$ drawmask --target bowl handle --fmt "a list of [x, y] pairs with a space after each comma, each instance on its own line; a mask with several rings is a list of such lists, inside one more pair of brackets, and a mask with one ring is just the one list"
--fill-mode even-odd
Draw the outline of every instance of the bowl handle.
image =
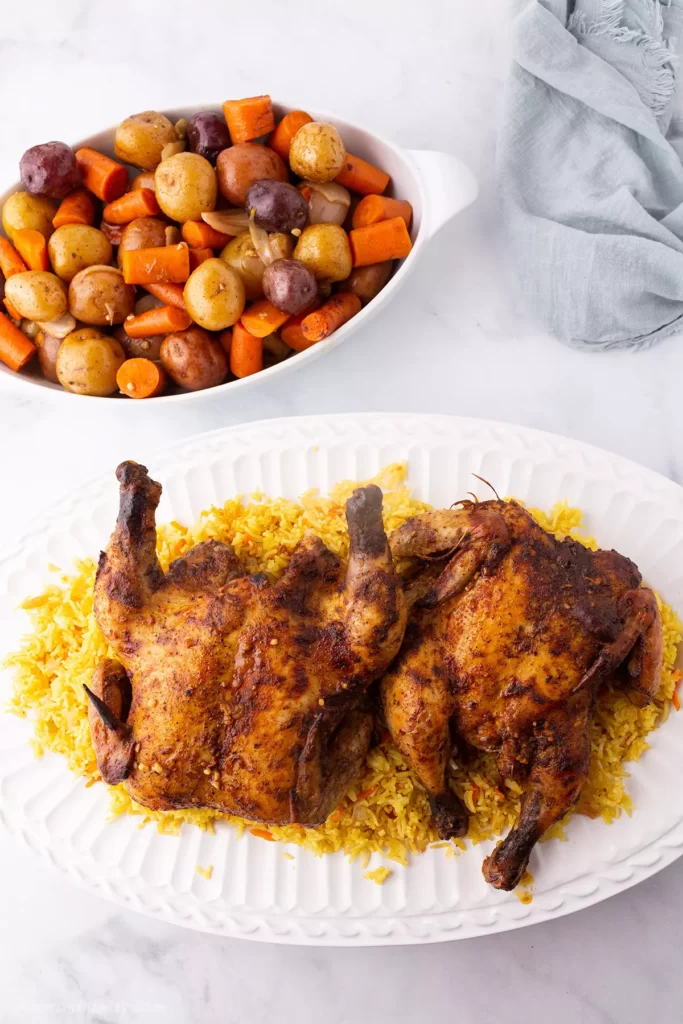
[[424, 186], [427, 198], [426, 221], [427, 234], [431, 237], [446, 223], [475, 200], [478, 194], [478, 182], [471, 170], [461, 161], [452, 155], [437, 151], [425, 150], [411, 150], [411, 155], [418, 167]]

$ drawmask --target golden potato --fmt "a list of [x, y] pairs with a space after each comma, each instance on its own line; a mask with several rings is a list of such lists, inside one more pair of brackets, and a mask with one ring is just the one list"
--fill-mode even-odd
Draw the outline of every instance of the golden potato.
[[48, 240], [54, 230], [52, 221], [57, 211], [58, 203], [46, 198], [34, 196], [24, 191], [18, 191], [12, 195], [5, 201], [2, 211], [2, 226], [9, 239], [13, 240], [14, 234], [18, 229], [29, 228], [39, 231]]
[[75, 224], [66, 224], [57, 229], [50, 238], [48, 244], [48, 253], [53, 270], [62, 280], [69, 282], [82, 269], [97, 264], [110, 264], [113, 253], [112, 246], [102, 231], [90, 226]]
[[162, 150], [169, 143], [179, 141], [173, 123], [164, 115], [154, 111], [147, 111], [127, 117], [118, 127], [115, 136], [115, 155], [122, 161], [145, 170], [153, 170], [160, 163]]
[[294, 250], [294, 258], [308, 266], [318, 280], [332, 282], [345, 280], [350, 275], [352, 268], [352, 256], [348, 236], [341, 226], [328, 223], [311, 225], [304, 229]]
[[325, 182], [333, 180], [343, 169], [346, 155], [345, 147], [340, 135], [332, 125], [316, 122], [311, 122], [302, 126], [297, 132], [291, 142], [289, 157], [290, 165], [293, 172], [302, 178], [317, 182]]
[[101, 326], [121, 323], [133, 311], [135, 300], [135, 288], [125, 283], [122, 272], [113, 266], [94, 265], [78, 272], [69, 284], [68, 296], [69, 310], [74, 317], [84, 323]]
[[244, 310], [245, 302], [245, 288], [241, 278], [233, 268], [220, 259], [210, 258], [202, 263], [192, 272], [185, 285], [183, 294], [188, 313], [197, 324], [207, 330], [220, 331], [235, 324]]
[[67, 309], [67, 296], [64, 284], [56, 275], [45, 271], [28, 271], [11, 276], [5, 283], [5, 296], [21, 316], [34, 321], [49, 321], [61, 316]]
[[214, 210], [216, 204], [217, 188], [216, 174], [209, 161], [195, 153], [183, 152], [170, 157], [159, 164], [155, 172], [155, 194], [160, 207], [167, 216], [182, 223], [189, 220], [200, 220], [202, 212], [209, 212]]
[[79, 394], [104, 397], [112, 394], [117, 390], [116, 375], [126, 356], [120, 344], [115, 338], [105, 336], [93, 328], [85, 327], [72, 332], [63, 340], [57, 354], [56, 369], [58, 380], [66, 390]]

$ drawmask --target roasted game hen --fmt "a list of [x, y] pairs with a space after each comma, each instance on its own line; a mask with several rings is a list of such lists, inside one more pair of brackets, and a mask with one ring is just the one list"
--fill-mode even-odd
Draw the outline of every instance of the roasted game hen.
[[408, 585], [407, 597], [412, 608], [404, 646], [381, 684], [384, 713], [393, 738], [428, 791], [438, 832], [445, 839], [467, 833], [467, 813], [447, 782], [448, 759], [469, 747], [495, 753], [501, 777], [527, 783], [518, 823], [484, 864], [484, 877], [496, 888], [513, 889], [525, 871], [533, 844], [576, 802], [589, 767], [591, 719], [600, 685], [617, 672], [636, 703], [647, 704], [658, 690], [662, 658], [661, 621], [653, 591], [640, 586], [641, 576], [633, 562], [613, 551], [590, 551], [570, 538], [560, 542], [541, 528], [517, 502], [500, 500], [481, 503], [461, 502], [462, 508], [424, 513], [406, 522], [389, 539], [395, 557], [415, 556], [428, 562]]
[[359, 769], [369, 746], [373, 719], [364, 696], [370, 683], [381, 675], [401, 646], [407, 614], [402, 585], [394, 570], [382, 522], [382, 493], [375, 485], [357, 489], [345, 506], [351, 543], [348, 567], [311, 534], [296, 547], [286, 573], [273, 585], [264, 574], [248, 576], [230, 546], [211, 541], [199, 544], [163, 573], [156, 558], [155, 513], [162, 489], [141, 466], [128, 461], [119, 466], [120, 508], [116, 528], [99, 563], [95, 586], [95, 618], [119, 660], [100, 664], [89, 689], [91, 730], [99, 768], [107, 783], [123, 782], [133, 798], [151, 809], [208, 807], [271, 824], [324, 822]]

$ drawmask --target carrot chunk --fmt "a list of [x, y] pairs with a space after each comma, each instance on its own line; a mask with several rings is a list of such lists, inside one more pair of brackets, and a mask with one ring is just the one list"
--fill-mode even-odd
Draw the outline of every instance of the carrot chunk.
[[233, 327], [229, 353], [230, 367], [231, 372], [238, 378], [242, 378], [258, 372], [263, 369], [263, 343], [262, 338], [251, 334], [239, 320]]
[[11, 369], [16, 372], [22, 369], [36, 353], [37, 348], [12, 322], [6, 315], [0, 312], [0, 359]]
[[280, 332], [280, 336], [285, 343], [296, 352], [302, 352], [316, 343], [305, 337], [301, 329], [301, 324], [307, 315], [320, 307], [320, 300], [316, 298], [311, 305], [304, 310], [301, 314], [291, 317], [283, 327]]
[[269, 94], [223, 102], [223, 111], [233, 144], [252, 140], [272, 132], [274, 128], [274, 118], [271, 99]]
[[67, 196], [63, 199], [53, 219], [53, 225], [55, 229], [66, 224], [79, 224], [93, 226], [95, 218], [95, 205], [91, 195], [84, 189], [78, 189]]
[[50, 271], [50, 265], [46, 240], [42, 233], [34, 229], [22, 228], [14, 232], [14, 245], [30, 271]]
[[76, 160], [86, 188], [104, 202], [108, 203], [122, 196], [128, 188], [128, 173], [125, 166], [98, 152], [88, 147], [84, 147], [75, 152]]
[[162, 391], [166, 383], [166, 376], [161, 366], [151, 360], [141, 357], [136, 357], [127, 360], [121, 365], [116, 375], [116, 382], [122, 394], [134, 399], [140, 399], [154, 397]]
[[401, 217], [408, 228], [412, 217], [412, 207], [409, 202], [372, 194], [365, 196], [357, 205], [352, 218], [352, 228], [366, 227], [379, 222], [396, 217]]
[[344, 166], [342, 170], [334, 180], [340, 184], [364, 195], [369, 194], [380, 194], [384, 192], [390, 181], [389, 175], [360, 158], [347, 153]]
[[6, 279], [15, 274], [25, 272], [28, 268], [26, 264], [13, 245], [4, 237], [0, 237], [0, 270]]
[[301, 127], [312, 122], [312, 118], [305, 111], [295, 110], [285, 115], [275, 128], [269, 140], [269, 145], [280, 157], [286, 165], [288, 164], [290, 147], [293, 138]]
[[148, 292], [160, 300], [166, 305], [170, 306], [174, 306], [182, 310], [186, 309], [183, 293], [183, 288], [180, 284], [166, 283], [148, 283], [145, 287]]
[[289, 319], [290, 314], [280, 311], [264, 298], [256, 301], [242, 313], [241, 321], [246, 330], [256, 337], [263, 338], [277, 330]]
[[190, 275], [189, 250], [184, 243], [172, 246], [155, 247], [123, 251], [121, 264], [125, 282], [129, 284], [184, 283]]
[[351, 230], [349, 236], [354, 268], [405, 257], [411, 252], [412, 244], [404, 219], [400, 217], [394, 217], [368, 226]]
[[311, 343], [315, 343], [325, 339], [360, 311], [361, 307], [360, 299], [354, 294], [349, 292], [340, 292], [329, 299], [319, 309], [305, 317], [301, 325], [301, 330], [305, 338]]
[[211, 227], [210, 225], [202, 221], [186, 221], [182, 227], [182, 237], [192, 248], [223, 248], [232, 240], [234, 236], [224, 234]]
[[186, 311], [175, 306], [167, 305], [160, 307], [155, 307], [145, 311], [136, 316], [127, 317], [124, 324], [126, 333], [132, 338], [140, 338], [149, 337], [159, 334], [166, 334], [187, 329], [192, 324], [192, 319]]
[[141, 188], [126, 193], [105, 206], [103, 216], [104, 221], [113, 224], [126, 224], [137, 218], [149, 216], [156, 216], [160, 211], [155, 194], [151, 189]]
[[214, 257], [213, 249], [209, 248], [190, 248], [189, 253], [191, 271], [195, 270], [200, 264], [206, 260]]

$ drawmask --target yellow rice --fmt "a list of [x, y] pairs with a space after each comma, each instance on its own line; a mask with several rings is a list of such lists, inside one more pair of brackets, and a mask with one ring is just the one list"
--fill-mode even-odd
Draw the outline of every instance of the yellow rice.
[[391, 874], [391, 870], [385, 866], [381, 866], [373, 870], [364, 871], [364, 878], [370, 881], [372, 881], [379, 885], [383, 885], [384, 883]]
[[[34, 723], [33, 747], [38, 757], [47, 749], [65, 756], [72, 771], [85, 778], [88, 785], [101, 781], [91, 744], [84, 687], [99, 660], [111, 654], [94, 620], [92, 596], [95, 566], [91, 560], [78, 562], [73, 573], [60, 574], [56, 583], [22, 604], [32, 618], [32, 629], [8, 661], [15, 669], [15, 683], [9, 709], [21, 716], [30, 715]], [[319, 829], [291, 826], [257, 830], [261, 836], [303, 845], [319, 855], [343, 849], [351, 859], [359, 857], [365, 865], [374, 851], [405, 864], [410, 853], [423, 852], [430, 844], [454, 847], [440, 842], [431, 822], [427, 797], [397, 749], [388, 740], [369, 752], [361, 777], [351, 785], [342, 804]], [[343, 505], [357, 483], [346, 481], [335, 486], [328, 498], [309, 491], [297, 502], [254, 495], [247, 504], [236, 498], [202, 513], [197, 523], [188, 527], [174, 521], [158, 529], [159, 558], [164, 567], [202, 540], [213, 538], [232, 544], [249, 572], [265, 571], [274, 579], [285, 569], [294, 548], [306, 530], [313, 529], [334, 552], [346, 557], [348, 544]], [[604, 690], [592, 725], [592, 765], [576, 811], [610, 822], [633, 807], [624, 783], [628, 776], [624, 762], [637, 760], [648, 747], [647, 735], [666, 719], [680, 674], [673, 669], [683, 627], [674, 611], [660, 601], [664, 626], [664, 669], [658, 698], [647, 708], [637, 709], [620, 690]], [[501, 784], [491, 755], [480, 754], [454, 778], [454, 787], [471, 812], [469, 839], [474, 843], [501, 835], [517, 818], [521, 788], [511, 780]], [[138, 814], [143, 824], [153, 819], [161, 831], [177, 832], [184, 821], [211, 830], [216, 820], [228, 821], [241, 832], [251, 823], [209, 810], [153, 812], [133, 802], [121, 785], [110, 790], [112, 814]], [[374, 480], [384, 489], [385, 524], [389, 531], [428, 506], [411, 497], [403, 464], [388, 465]], [[560, 537], [570, 535], [593, 548], [596, 542], [577, 533], [583, 513], [561, 502], [548, 514], [531, 509], [537, 521]], [[560, 824], [550, 834], [562, 837]]]

